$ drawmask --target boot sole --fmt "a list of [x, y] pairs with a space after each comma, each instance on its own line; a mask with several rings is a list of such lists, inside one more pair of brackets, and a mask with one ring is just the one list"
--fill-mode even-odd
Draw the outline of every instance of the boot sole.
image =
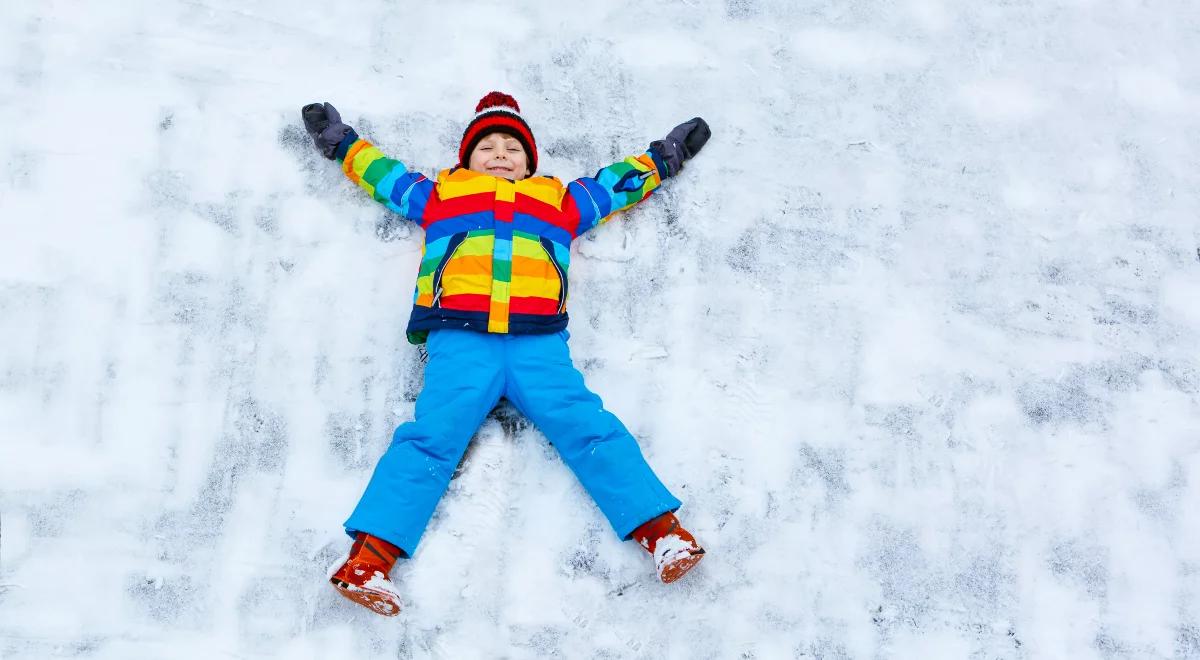
[[349, 600], [365, 607], [380, 615], [387, 616], [397, 616], [400, 612], [400, 604], [393, 595], [364, 587], [360, 587], [338, 580], [330, 578], [330, 582], [340, 594]]
[[679, 579], [698, 564], [704, 557], [704, 552], [702, 549], [697, 552], [691, 554], [687, 557], [676, 561], [663, 568], [660, 578], [664, 584], [669, 584]]
[[337, 571], [349, 558], [350, 554], [346, 553], [331, 565], [327, 573], [327, 579], [340, 594], [352, 602], [367, 608], [378, 614], [385, 616], [397, 616], [400, 611], [400, 604], [394, 595], [364, 587], [360, 587], [337, 579], [333, 577]]

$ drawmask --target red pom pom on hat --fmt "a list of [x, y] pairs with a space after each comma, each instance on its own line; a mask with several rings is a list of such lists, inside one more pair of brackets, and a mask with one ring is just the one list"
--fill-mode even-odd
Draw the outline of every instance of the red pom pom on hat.
[[498, 91], [492, 91], [481, 98], [476, 107], [476, 115], [465, 129], [460, 145], [459, 166], [464, 168], [471, 152], [481, 139], [492, 132], [501, 132], [511, 135], [521, 143], [527, 154], [531, 176], [536, 171], [538, 159], [536, 143], [532, 132], [525, 120], [521, 117], [519, 104], [511, 95]]
[[477, 105], [475, 111], [477, 114], [482, 112], [486, 109], [496, 107], [509, 107], [519, 113], [520, 108], [516, 100], [511, 96], [502, 92], [496, 91], [492, 91], [483, 97]]

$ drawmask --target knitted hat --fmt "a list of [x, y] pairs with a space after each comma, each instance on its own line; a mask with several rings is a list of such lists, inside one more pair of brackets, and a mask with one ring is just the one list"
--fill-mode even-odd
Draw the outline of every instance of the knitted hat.
[[501, 132], [512, 136], [521, 143], [528, 157], [530, 174], [536, 171], [538, 158], [535, 139], [528, 125], [520, 115], [519, 105], [514, 98], [502, 92], [492, 91], [480, 100], [476, 108], [476, 115], [464, 132], [460, 146], [459, 163], [460, 167], [466, 165], [473, 150], [481, 139], [492, 132]]

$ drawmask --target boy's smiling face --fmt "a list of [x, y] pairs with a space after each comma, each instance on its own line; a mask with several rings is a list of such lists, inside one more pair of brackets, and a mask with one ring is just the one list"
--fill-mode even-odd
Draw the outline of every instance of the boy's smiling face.
[[516, 181], [529, 177], [528, 158], [522, 144], [515, 138], [502, 132], [492, 132], [481, 139], [471, 152], [467, 166], [468, 170]]

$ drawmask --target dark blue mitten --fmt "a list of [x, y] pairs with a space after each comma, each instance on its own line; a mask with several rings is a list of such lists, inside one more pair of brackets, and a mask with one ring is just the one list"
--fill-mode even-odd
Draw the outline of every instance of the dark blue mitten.
[[340, 113], [329, 102], [308, 104], [302, 108], [302, 116], [306, 130], [313, 139], [316, 146], [327, 159], [334, 160], [338, 146], [352, 129], [341, 121]]
[[649, 149], [660, 170], [660, 174], [665, 177], [673, 177], [682, 170], [684, 162], [699, 153], [712, 134], [708, 125], [702, 118], [696, 117], [675, 127], [664, 139], [652, 142]]

